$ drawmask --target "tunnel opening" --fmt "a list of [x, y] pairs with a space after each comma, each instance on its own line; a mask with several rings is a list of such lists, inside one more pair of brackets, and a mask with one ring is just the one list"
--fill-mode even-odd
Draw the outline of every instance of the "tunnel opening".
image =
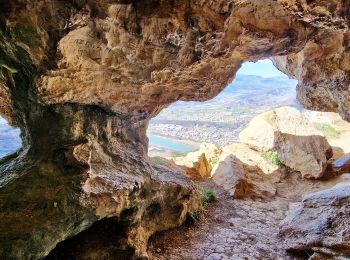
[[16, 128], [10, 126], [6, 120], [4, 118], [0, 117], [0, 159], [4, 157], [8, 156], [12, 153], [18, 150], [22, 147], [22, 141], [20, 137], [20, 129]]
[[[194, 227], [183, 226], [176, 230], [156, 233], [150, 241], [149, 248], [150, 254], [162, 258], [186, 259], [195, 254], [200, 259], [231, 259], [242, 256], [243, 251], [255, 259], [296, 257], [302, 259], [309, 259], [315, 252], [307, 248], [298, 252], [291, 250], [286, 250], [280, 237], [288, 237], [293, 231], [295, 220], [289, 226], [283, 222], [289, 210], [307, 194], [312, 193], [340, 181], [338, 174], [332, 168], [332, 163], [338, 161], [339, 156], [349, 152], [349, 146], [341, 143], [349, 142], [350, 124], [341, 119], [337, 113], [318, 112], [305, 109], [298, 102], [296, 96], [297, 81], [289, 78], [275, 67], [271, 60], [261, 60], [255, 63], [246, 61], [238, 71], [233, 82], [214, 98], [206, 102], [178, 101], [162, 111], [158, 116], [151, 120], [148, 130], [149, 144], [149, 155], [154, 163], [163, 165], [178, 166], [190, 177], [200, 190], [206, 189], [216, 196], [216, 202], [204, 210], [204, 221], [200, 217], [192, 218]], [[249, 136], [260, 140], [264, 144], [260, 146], [240, 135], [249, 128]], [[274, 142], [273, 147], [266, 148], [264, 143]], [[314, 175], [308, 174], [319, 167], [319, 171]], [[177, 248], [187, 248], [181, 252]]]
[[174, 157], [184, 155], [199, 148], [201, 143], [212, 143], [221, 147], [229, 145], [238, 141], [238, 135], [248, 124], [253, 117], [259, 114], [278, 107], [285, 106], [291, 106], [301, 110], [303, 109], [296, 99], [296, 89], [297, 81], [289, 78], [275, 67], [270, 59], [266, 59], [255, 62], [245, 62], [238, 71], [235, 78], [219, 95], [212, 99], [204, 102], [192, 101], [178, 101], [162, 111], [159, 115], [151, 120], [148, 130], [149, 144], [149, 156], [155, 156]]
[[102, 219], [95, 223], [90, 227], [77, 235], [72, 237], [57, 244], [56, 246], [45, 259], [48, 260], [73, 259], [131, 259], [134, 254], [134, 250], [126, 245], [126, 234], [127, 226], [116, 218], [114, 217]]

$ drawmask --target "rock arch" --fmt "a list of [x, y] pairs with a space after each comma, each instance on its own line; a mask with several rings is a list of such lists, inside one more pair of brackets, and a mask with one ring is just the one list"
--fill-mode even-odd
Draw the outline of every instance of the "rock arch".
[[[86, 1], [64, 0], [35, 1], [17, 0], [9, 3], [1, 2], [0, 37], [0, 113], [23, 130], [23, 151], [17, 156], [1, 162], [0, 174], [0, 257], [42, 258], [61, 241], [79, 233], [101, 219], [113, 217], [119, 218], [126, 209], [134, 211], [127, 240], [138, 256], [146, 256], [147, 239], [153, 232], [180, 225], [189, 210], [196, 208], [198, 199], [195, 191], [188, 180], [179, 173], [173, 173], [168, 169], [153, 165], [148, 161], [146, 130], [148, 121], [165, 107], [177, 100], [207, 100], [218, 94], [234, 77], [242, 62], [272, 57], [277, 67], [290, 76], [298, 79], [298, 98], [305, 107], [317, 110], [339, 112], [345, 120], [350, 120], [350, 102], [349, 97], [350, 64], [349, 4], [347, 0], [337, 1], [250, 0], [230, 1], [216, 0], [180, 1], [164, 0], [128, 1], [92, 0]], [[157, 211], [149, 210], [157, 204]]]

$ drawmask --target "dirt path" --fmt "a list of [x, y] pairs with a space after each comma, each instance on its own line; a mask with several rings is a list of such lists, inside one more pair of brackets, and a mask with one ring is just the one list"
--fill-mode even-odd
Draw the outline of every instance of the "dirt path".
[[334, 185], [335, 180], [326, 182], [318, 181], [308, 181], [302, 180], [294, 175], [285, 179], [278, 184], [278, 194], [272, 199], [267, 201], [246, 199], [242, 200], [233, 199], [229, 194], [220, 187], [209, 181], [200, 185], [209, 187], [215, 190], [217, 197], [217, 201], [210, 206], [207, 211], [204, 219], [191, 226], [184, 226], [178, 229], [158, 234], [151, 240], [149, 249], [152, 259], [163, 260], [181, 260], [232, 259], [236, 260], [241, 259], [303, 259], [303, 257], [298, 258], [287, 254], [283, 247], [283, 242], [278, 237], [278, 227], [280, 222], [284, 219], [290, 203], [300, 201], [302, 194], [330, 186]]

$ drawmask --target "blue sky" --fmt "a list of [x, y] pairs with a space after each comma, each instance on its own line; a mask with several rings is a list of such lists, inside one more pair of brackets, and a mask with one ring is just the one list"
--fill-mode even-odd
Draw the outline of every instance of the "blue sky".
[[237, 73], [237, 75], [255, 75], [260, 76], [265, 78], [278, 77], [287, 77], [287, 76], [278, 70], [273, 64], [271, 60], [267, 59], [263, 60], [261, 60], [255, 63], [253, 62], [244, 62], [242, 66]]

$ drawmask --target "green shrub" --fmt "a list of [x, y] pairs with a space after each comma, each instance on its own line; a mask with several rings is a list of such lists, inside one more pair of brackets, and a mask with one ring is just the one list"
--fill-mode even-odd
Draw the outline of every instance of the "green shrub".
[[215, 201], [216, 200], [216, 196], [214, 191], [211, 189], [207, 188], [203, 188], [200, 190], [201, 196], [201, 200], [203, 207], [205, 207], [210, 203]]
[[214, 165], [218, 163], [220, 158], [219, 156], [216, 156], [211, 159], [211, 164]]
[[323, 123], [314, 123], [314, 127], [318, 130], [322, 132], [325, 136], [326, 138], [333, 139], [338, 137], [340, 133], [339, 131], [335, 129], [332, 125]]
[[199, 211], [194, 211], [192, 212], [188, 212], [186, 218], [186, 223], [192, 225], [196, 223], [196, 222], [200, 220], [201, 216], [201, 212]]
[[200, 205], [198, 209], [187, 213], [186, 222], [188, 224], [193, 224], [200, 220], [204, 218], [204, 213], [206, 209], [208, 206], [208, 204], [213, 202], [216, 200], [216, 196], [214, 191], [212, 189], [206, 188], [200, 188], [199, 191], [201, 197], [200, 200]]
[[276, 151], [269, 151], [267, 152], [263, 152], [262, 155], [266, 160], [276, 165], [281, 166], [282, 164], [282, 163], [278, 157], [278, 155]]

